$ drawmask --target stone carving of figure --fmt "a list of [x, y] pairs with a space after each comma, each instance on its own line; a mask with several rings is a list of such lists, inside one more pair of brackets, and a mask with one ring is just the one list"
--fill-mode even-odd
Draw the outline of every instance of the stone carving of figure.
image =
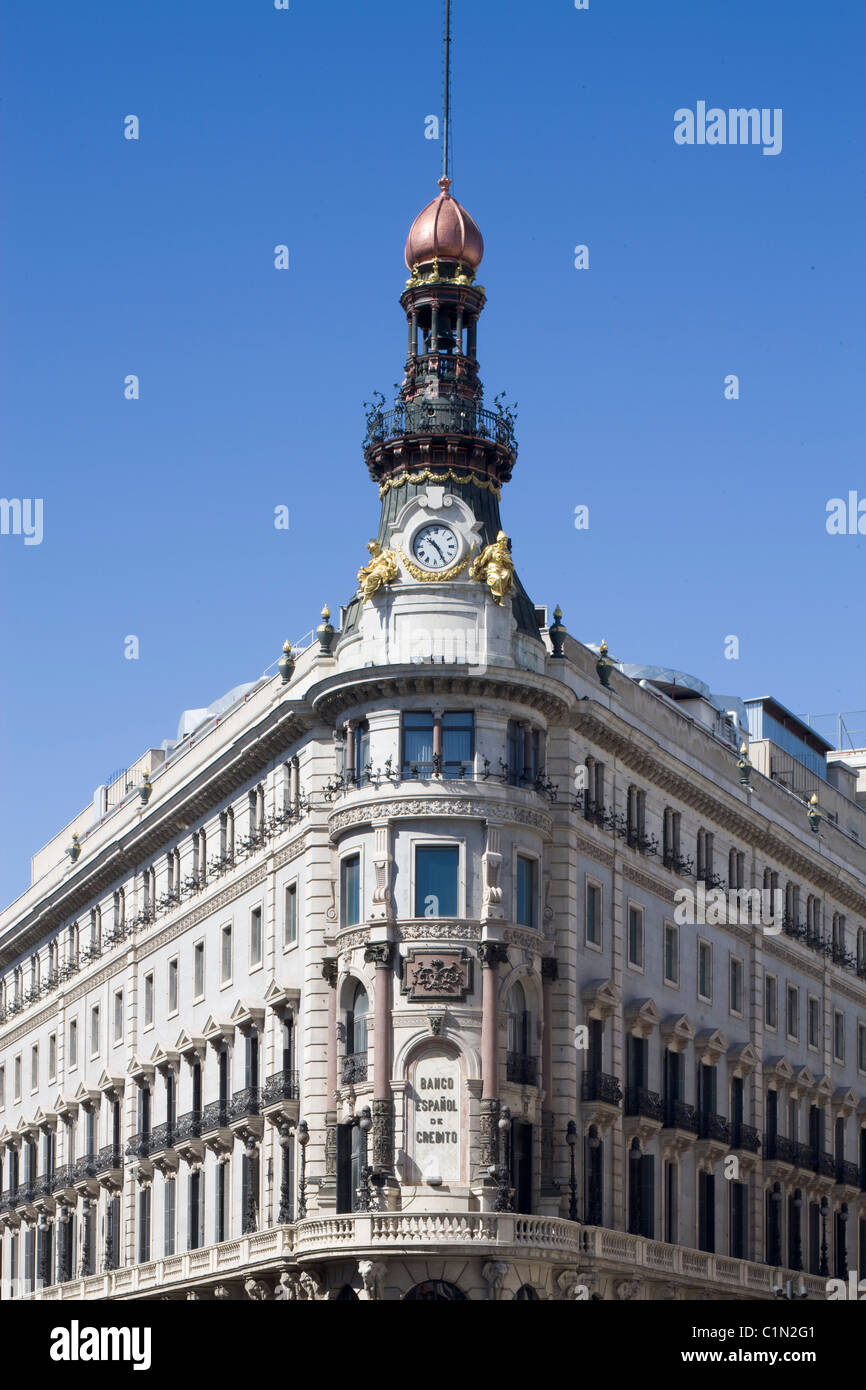
[[248, 1297], [255, 1301], [263, 1301], [270, 1298], [270, 1291], [267, 1284], [252, 1277], [248, 1277], [245, 1281], [244, 1286], [245, 1291]]
[[301, 1293], [301, 1300], [314, 1301], [319, 1298], [321, 1291], [321, 1282], [317, 1276], [309, 1271], [305, 1271], [300, 1275], [299, 1282]]
[[392, 583], [399, 576], [399, 567], [397, 557], [394, 551], [390, 550], [383, 551], [377, 541], [371, 540], [367, 546], [372, 558], [368, 565], [359, 569], [357, 577], [365, 603], [383, 585]]
[[485, 548], [472, 564], [469, 579], [486, 582], [495, 602], [500, 606], [513, 587], [514, 566], [510, 556], [508, 536], [501, 530], [495, 542]]
[[361, 1260], [358, 1265], [358, 1271], [362, 1281], [363, 1289], [367, 1299], [371, 1301], [384, 1301], [384, 1283], [387, 1267], [385, 1263], [379, 1261]]
[[481, 1274], [487, 1285], [487, 1295], [489, 1300], [496, 1301], [500, 1298], [504, 1280], [508, 1272], [509, 1266], [506, 1261], [488, 1261], [482, 1266]]

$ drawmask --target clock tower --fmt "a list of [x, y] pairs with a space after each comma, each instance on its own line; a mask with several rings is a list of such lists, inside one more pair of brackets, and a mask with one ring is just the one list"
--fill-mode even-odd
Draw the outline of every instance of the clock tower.
[[[401, 636], [397, 616], [411, 614], [410, 631], [435, 632], [438, 623], [453, 633], [456, 624], [472, 631], [470, 659], [512, 663], [514, 639], [531, 643], [540, 664], [544, 656], [535, 611], [513, 568], [510, 540], [502, 530], [499, 509], [502, 486], [510, 479], [516, 458], [515, 413], [497, 396], [494, 410], [485, 409], [477, 356], [478, 324], [487, 297], [476, 277], [485, 250], [481, 233], [473, 218], [452, 196], [447, 172], [439, 181], [440, 194], [415, 218], [406, 241], [405, 258], [410, 275], [400, 301], [407, 320], [408, 348], [402, 386], [391, 410], [379, 394], [368, 410], [364, 452], [370, 476], [379, 486], [381, 513], [377, 537], [368, 544], [372, 560], [359, 571], [359, 591], [345, 610], [342, 641], [363, 640], [365, 663], [436, 660], [435, 642], [427, 653], [422, 639], [407, 646], [406, 622]], [[440, 659], [460, 659], [443, 652]]]

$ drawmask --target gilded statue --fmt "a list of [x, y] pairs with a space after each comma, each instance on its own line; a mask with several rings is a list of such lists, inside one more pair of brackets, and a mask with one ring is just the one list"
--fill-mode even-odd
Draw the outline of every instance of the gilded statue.
[[357, 577], [365, 602], [384, 585], [392, 583], [399, 575], [399, 567], [396, 552], [382, 549], [376, 540], [371, 540], [367, 547], [372, 557], [369, 564], [359, 570]]
[[470, 578], [487, 583], [494, 601], [501, 606], [505, 597], [511, 592], [513, 584], [514, 567], [510, 554], [508, 537], [503, 531], [499, 531], [495, 542], [485, 547], [470, 568]]

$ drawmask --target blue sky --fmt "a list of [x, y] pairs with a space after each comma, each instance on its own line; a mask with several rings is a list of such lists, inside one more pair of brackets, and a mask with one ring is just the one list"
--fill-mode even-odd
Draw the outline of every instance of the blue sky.
[[[3, 496], [44, 499], [43, 544], [1, 535], [0, 901], [27, 886], [30, 854], [71, 818], [108, 774], [175, 732], [181, 709], [205, 705], [276, 659], [282, 646], [350, 597], [379, 508], [362, 460], [363, 401], [400, 379], [405, 345], [402, 248], [411, 219], [435, 193], [442, 147], [424, 138], [425, 117], [441, 108], [441, 4], [294, 0], [284, 13], [267, 0], [155, 0], [135, 6], [6, 0], [0, 80]], [[570, 632], [589, 642], [605, 636], [619, 659], [682, 667], [725, 693], [772, 694], [801, 714], [866, 707], [866, 651], [861, 637], [866, 537], [826, 535], [826, 501], [866, 487], [863, 447], [864, 13], [852, 6], [745, 0], [710, 7], [691, 0], [592, 0], [584, 13], [567, 0], [454, 0], [454, 191], [480, 224], [488, 246], [480, 277], [489, 295], [478, 346], [488, 397], [503, 389], [519, 403], [520, 457], [502, 507], [521, 577], [537, 603], [561, 603]], [[783, 151], [674, 144], [674, 111], [697, 104], [783, 109]], [[590, 246], [590, 270], [573, 269], [574, 245]], [[274, 270], [273, 247], [288, 244], [292, 268]], [[124, 400], [126, 374], [140, 376], [141, 399]], [[123, 140], [126, 115], [139, 115], [140, 140]], [[589, 531], [574, 530], [574, 507], [590, 506]], [[739, 375], [740, 400], [724, 400], [724, 378]], [[273, 509], [289, 506], [290, 530], [274, 530]], [[124, 659], [124, 638], [139, 637], [140, 660]], [[723, 658], [729, 634], [740, 638], [739, 661]]]

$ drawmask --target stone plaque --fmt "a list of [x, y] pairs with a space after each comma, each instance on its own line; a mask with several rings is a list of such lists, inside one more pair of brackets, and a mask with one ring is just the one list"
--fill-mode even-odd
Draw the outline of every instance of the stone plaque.
[[411, 1001], [422, 1001], [455, 999], [462, 1000], [471, 989], [471, 961], [463, 951], [411, 950], [404, 963], [403, 991]]
[[413, 1070], [413, 1082], [409, 1099], [410, 1151], [422, 1181], [440, 1179], [445, 1183], [460, 1181], [462, 1173], [461, 1083], [460, 1062], [452, 1056], [426, 1056], [417, 1062]]

